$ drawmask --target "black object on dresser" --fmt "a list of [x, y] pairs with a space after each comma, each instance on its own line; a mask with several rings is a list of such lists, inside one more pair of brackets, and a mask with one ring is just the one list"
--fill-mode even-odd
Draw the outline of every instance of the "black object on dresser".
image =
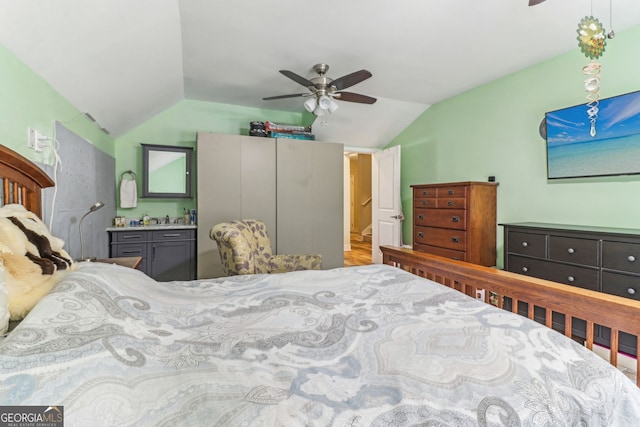
[[[513, 224], [501, 224], [504, 228], [504, 269], [512, 272], [633, 299], [640, 300], [640, 230], [540, 223], [515, 223]], [[635, 356], [636, 350], [636, 337], [625, 333], [620, 333], [619, 350]], [[593, 342], [607, 346], [610, 342], [610, 329], [597, 326]], [[586, 326], [583, 320], [574, 320], [572, 334], [584, 339]], [[554, 314], [553, 319], [554, 329], [564, 331], [564, 316]], [[544, 323], [544, 310], [535, 308], [535, 319]], [[522, 313], [527, 311], [527, 304], [520, 304], [518, 311]], [[509, 308], [505, 302], [505, 308]]]
[[195, 251], [196, 245], [195, 228], [135, 229], [129, 228], [118, 230], [109, 230], [110, 250], [110, 258], [138, 256], [143, 258], [139, 269], [149, 276], [159, 281], [186, 280], [192, 280], [196, 278], [196, 262]]
[[419, 251], [481, 265], [494, 266], [496, 262], [496, 214], [497, 182], [454, 182], [451, 183], [412, 185], [413, 191], [413, 249]]

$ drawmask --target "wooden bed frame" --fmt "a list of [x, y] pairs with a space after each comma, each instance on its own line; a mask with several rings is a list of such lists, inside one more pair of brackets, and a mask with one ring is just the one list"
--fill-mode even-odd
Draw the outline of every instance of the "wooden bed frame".
[[[417, 275], [453, 288], [472, 296], [476, 295], [477, 290], [485, 289], [485, 302], [493, 303], [499, 307], [503, 306], [504, 296], [513, 299], [513, 311], [517, 311], [518, 301], [535, 303], [529, 304], [528, 317], [533, 318], [534, 305], [546, 309], [546, 326], [552, 327], [552, 312], [565, 314], [565, 334], [570, 336], [572, 317], [587, 321], [586, 347], [593, 349], [594, 329], [596, 324], [611, 328], [611, 343], [610, 362], [617, 367], [618, 358], [618, 332], [623, 331], [640, 337], [640, 302], [624, 298], [569, 286], [477, 265], [390, 246], [381, 246], [384, 263], [396, 266]], [[42, 212], [41, 189], [55, 185], [49, 176], [33, 163], [11, 149], [0, 145], [0, 177], [3, 183], [3, 190], [1, 204], [18, 203], [40, 216]], [[640, 354], [640, 340], [638, 340], [637, 354]], [[635, 367], [640, 373], [640, 361]], [[640, 387], [640, 374], [636, 382]]]
[[[565, 315], [564, 333], [571, 338], [572, 318], [585, 320], [587, 325], [586, 347], [593, 350], [594, 330], [596, 324], [611, 328], [610, 363], [618, 367], [618, 333], [622, 331], [640, 337], [640, 302], [625, 298], [557, 283], [491, 268], [392, 246], [380, 246], [383, 256], [383, 263], [395, 266], [417, 275], [455, 289], [471, 296], [477, 296], [476, 290], [484, 290], [484, 301], [503, 308], [504, 296], [513, 300], [511, 311], [517, 312], [518, 302], [534, 302], [528, 305], [528, 318], [534, 319], [534, 305], [545, 309], [545, 325], [552, 328], [552, 313], [560, 313]], [[636, 358], [637, 385], [640, 386], [640, 358]], [[640, 355], [640, 339], [635, 353]]]
[[12, 150], [0, 144], [0, 178], [3, 184], [2, 197], [0, 201], [0, 205], [12, 203], [21, 204], [41, 218], [42, 213], [42, 204], [41, 189], [54, 186], [54, 181], [41, 169], [29, 160]]

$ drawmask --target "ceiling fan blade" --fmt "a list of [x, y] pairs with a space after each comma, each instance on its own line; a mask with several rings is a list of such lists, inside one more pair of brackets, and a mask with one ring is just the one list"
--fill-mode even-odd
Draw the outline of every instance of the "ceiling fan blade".
[[539, 4], [545, 1], [546, 0], [529, 0], [529, 4], [527, 5], [532, 6], [534, 6]]
[[307, 96], [312, 95], [309, 93], [300, 93], [298, 94], [294, 94], [284, 95], [274, 96], [262, 98], [264, 100], [271, 100], [278, 99], [289, 98]]
[[303, 77], [297, 74], [287, 70], [280, 70], [280, 73], [303, 86], [307, 87], [314, 86], [314, 83]]
[[340, 92], [334, 94], [335, 98], [339, 100], [358, 103], [371, 104], [376, 103], [377, 99], [372, 97], [360, 94], [349, 92]]
[[336, 87], [336, 90], [340, 90], [345, 89], [363, 81], [371, 77], [373, 75], [368, 71], [363, 69], [336, 79], [331, 82], [331, 85]]

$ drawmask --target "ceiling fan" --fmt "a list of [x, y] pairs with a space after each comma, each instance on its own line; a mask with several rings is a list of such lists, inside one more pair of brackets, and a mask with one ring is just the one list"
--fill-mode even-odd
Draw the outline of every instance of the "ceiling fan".
[[369, 71], [363, 69], [341, 77], [336, 79], [331, 79], [325, 75], [329, 69], [329, 65], [321, 63], [313, 66], [313, 69], [319, 76], [307, 79], [291, 71], [285, 70], [280, 70], [280, 73], [301, 85], [307, 88], [309, 92], [285, 95], [266, 97], [262, 100], [270, 100], [295, 97], [310, 97], [304, 104], [306, 110], [318, 116], [325, 114], [327, 112], [333, 112], [339, 107], [335, 100], [359, 103], [372, 104], [376, 102], [376, 98], [342, 90], [355, 85], [373, 76]]

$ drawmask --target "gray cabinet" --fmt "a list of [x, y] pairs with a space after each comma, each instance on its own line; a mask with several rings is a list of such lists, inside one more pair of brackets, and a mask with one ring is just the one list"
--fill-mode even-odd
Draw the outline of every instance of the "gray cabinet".
[[[517, 224], [504, 224], [504, 268], [509, 271], [565, 284], [633, 299], [640, 300], [640, 230], [536, 223], [519, 223]], [[636, 352], [636, 337], [625, 333], [620, 333], [619, 349], [634, 356]], [[594, 341], [599, 344], [608, 345], [610, 341], [610, 329], [597, 326]], [[572, 334], [581, 338], [585, 338], [586, 324], [583, 320], [574, 319]], [[564, 319], [562, 315], [554, 314], [553, 319], [554, 328], [564, 331]], [[535, 319], [544, 323], [544, 313], [542, 309], [535, 307]], [[519, 307], [520, 312], [526, 311], [526, 304]]]
[[110, 242], [110, 257], [125, 257], [138, 256], [142, 257], [142, 262], [139, 267], [141, 271], [158, 281], [187, 280], [193, 280], [196, 276], [196, 260], [195, 256], [196, 244], [196, 236], [195, 229], [177, 229], [167, 228], [162, 230], [144, 229], [109, 230]]
[[343, 145], [324, 142], [214, 134], [201, 132], [197, 136], [198, 239], [197, 248], [198, 278], [220, 277], [224, 275], [216, 243], [209, 238], [209, 232], [215, 224], [235, 219], [259, 219], [266, 223], [274, 253], [317, 253], [323, 256], [323, 268], [343, 267]]

